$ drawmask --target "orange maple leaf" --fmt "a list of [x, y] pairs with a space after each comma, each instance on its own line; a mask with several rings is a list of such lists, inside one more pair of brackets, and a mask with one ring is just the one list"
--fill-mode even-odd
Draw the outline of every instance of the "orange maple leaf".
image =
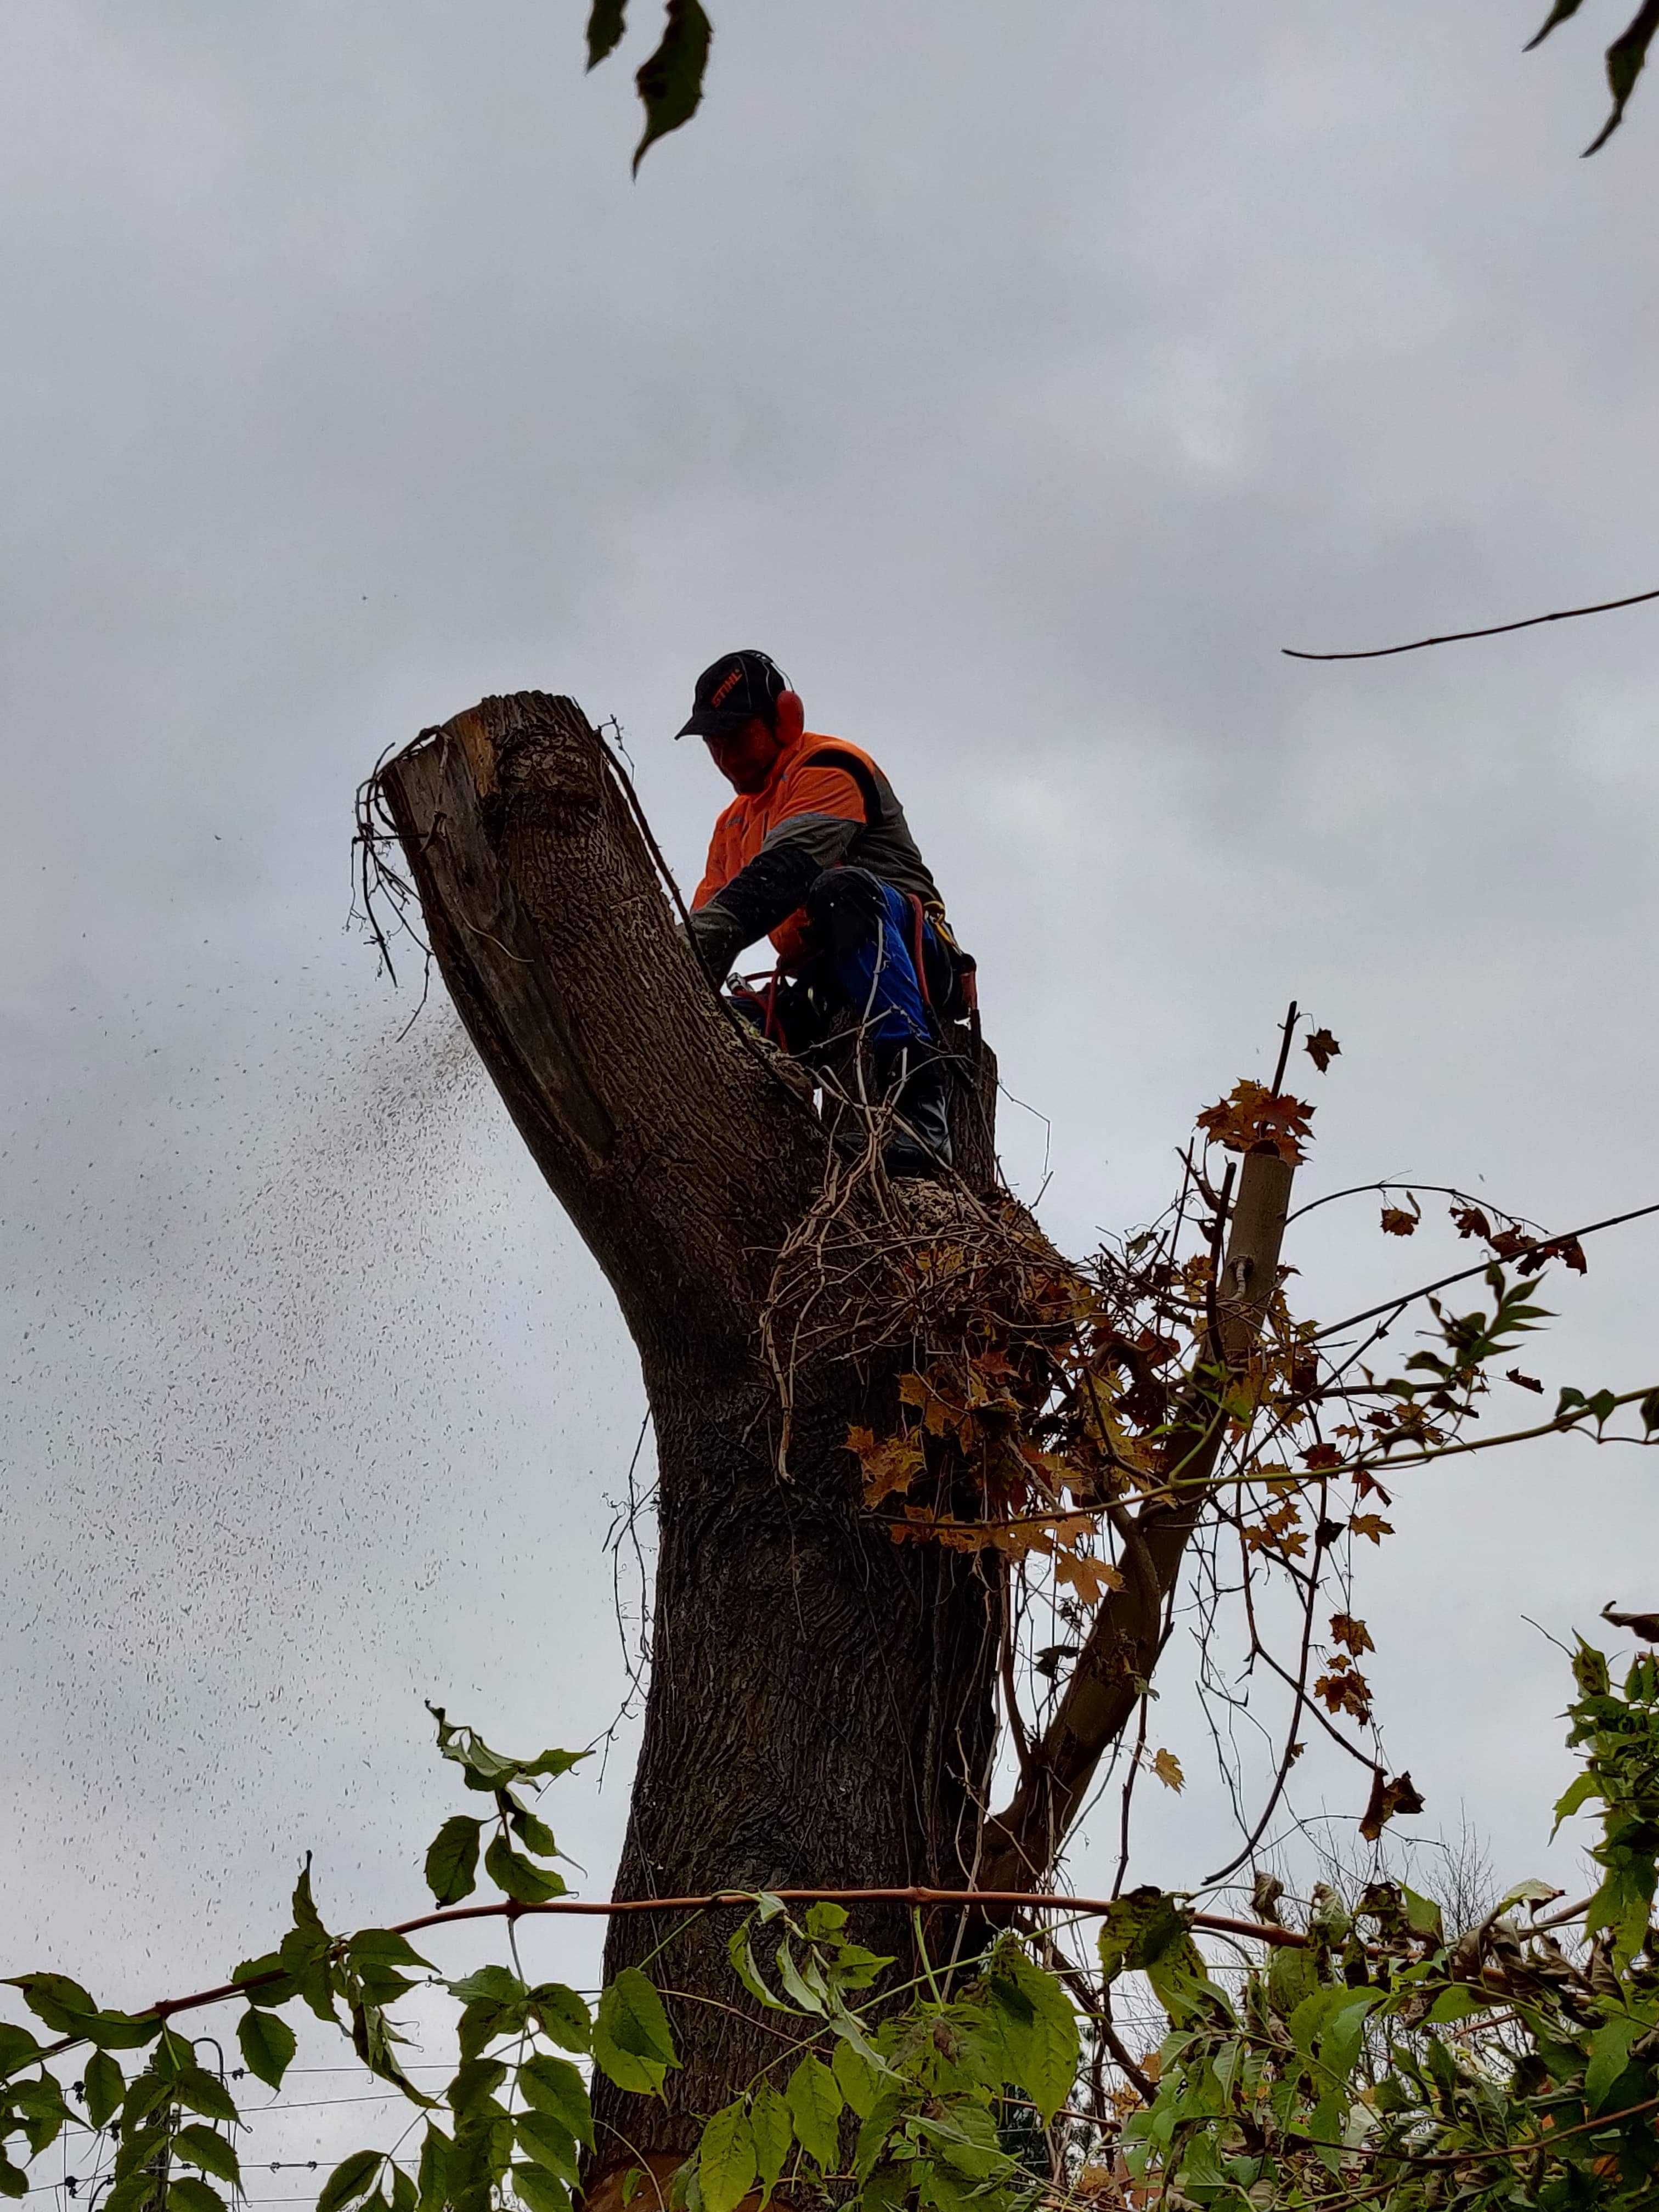
[[1057, 1553], [1054, 1562], [1055, 1578], [1073, 1589], [1086, 1606], [1097, 1606], [1104, 1592], [1123, 1588], [1123, 1577], [1114, 1566], [1091, 1555], [1063, 1552]]
[[1293, 1165], [1304, 1158], [1302, 1140], [1308, 1137], [1314, 1107], [1287, 1094], [1276, 1095], [1250, 1079], [1241, 1079], [1226, 1099], [1199, 1114], [1195, 1123], [1212, 1140], [1242, 1154], [1261, 1146], [1270, 1147]]

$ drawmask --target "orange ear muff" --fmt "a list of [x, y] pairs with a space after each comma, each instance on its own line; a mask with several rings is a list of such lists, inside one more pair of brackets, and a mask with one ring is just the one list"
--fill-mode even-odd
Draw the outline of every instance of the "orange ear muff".
[[790, 690], [786, 690], [779, 695], [776, 703], [777, 731], [780, 739], [787, 744], [793, 742], [802, 735], [805, 726], [804, 705], [799, 695]]

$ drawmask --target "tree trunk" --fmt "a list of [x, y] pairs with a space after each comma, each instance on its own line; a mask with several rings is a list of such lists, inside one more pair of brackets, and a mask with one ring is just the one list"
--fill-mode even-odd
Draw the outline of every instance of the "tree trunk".
[[[453, 999], [527, 1146], [613, 1285], [641, 1356], [659, 1449], [659, 1560], [643, 1742], [616, 1894], [634, 1897], [789, 1886], [962, 1885], [971, 1879], [994, 1740], [992, 1688], [1002, 1596], [994, 1556], [896, 1544], [860, 1504], [848, 1426], [890, 1426], [892, 1369], [820, 1358], [794, 1376], [787, 1471], [779, 1472], [777, 1388], [757, 1335], [776, 1253], [823, 1187], [827, 1141], [813, 1109], [726, 1016], [681, 942], [634, 809], [597, 736], [573, 702], [532, 693], [483, 702], [391, 761], [379, 778]], [[683, 2063], [659, 2102], [594, 2083], [600, 2134], [589, 2201], [638, 2164], [660, 2173], [696, 2140], [698, 2119], [730, 2100], [775, 2051], [775, 2039], [735, 1984], [724, 1948], [732, 1915], [707, 1914], [678, 1934], [653, 1914], [612, 1921], [605, 1974], [648, 1958], [667, 1998]], [[988, 1080], [980, 1085], [963, 1158], [985, 1177], [991, 1167]], [[903, 1953], [907, 1929], [896, 1914], [859, 1931], [877, 1948]]]

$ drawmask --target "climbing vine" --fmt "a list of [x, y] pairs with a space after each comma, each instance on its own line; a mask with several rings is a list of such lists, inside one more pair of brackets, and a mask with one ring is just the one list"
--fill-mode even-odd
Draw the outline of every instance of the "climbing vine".
[[[777, 2024], [777, 2054], [702, 2125], [696, 2148], [672, 2174], [626, 2173], [623, 2200], [708, 2212], [830, 2197], [881, 2212], [912, 2203], [948, 2212], [1199, 2205], [1220, 2212], [1333, 2212], [1338, 2207], [1651, 2210], [1659, 2195], [1659, 1929], [1652, 1926], [1659, 1836], [1659, 1656], [1643, 1651], [1617, 1684], [1601, 1651], [1578, 1642], [1568, 1732], [1582, 1768], [1556, 1808], [1558, 1823], [1593, 1805], [1600, 1816], [1595, 1894], [1559, 1911], [1548, 1884], [1522, 1882], [1463, 1929], [1417, 1888], [1379, 1877], [1347, 1897], [1323, 1886], [1296, 1909], [1276, 1881], [1258, 1881], [1254, 1922], [1218, 1920], [1187, 1897], [1144, 1887], [1114, 1902], [1033, 1900], [1013, 1925], [984, 1907], [916, 1908], [915, 1958], [902, 1962], [865, 1948], [846, 1904], [758, 1894], [684, 1901], [681, 1917], [723, 1911], [733, 1982]], [[400, 1927], [331, 1933], [319, 1915], [307, 1863], [282, 1942], [216, 1989], [128, 2014], [50, 1971], [10, 1981], [40, 2029], [0, 2021], [0, 2191], [23, 2197], [33, 2161], [66, 2130], [89, 2139], [87, 2198], [103, 2212], [226, 2212], [240, 2189], [239, 2098], [178, 2021], [194, 2008], [240, 2000], [237, 2039], [247, 2075], [279, 2089], [297, 2045], [284, 2013], [301, 2004], [347, 2038], [358, 2063], [403, 2094], [422, 2132], [412, 2154], [366, 2146], [340, 2160], [319, 2190], [317, 2212], [487, 2212], [498, 2204], [568, 2212], [595, 2136], [588, 2082], [595, 2068], [623, 2088], [654, 2096], [678, 2064], [672, 1932], [648, 1973], [631, 1967], [589, 2000], [492, 1960], [444, 1980], [410, 1940], [488, 1881], [500, 1895], [483, 1922], [567, 1910], [554, 1836], [529, 1800], [580, 1754], [507, 1758], [437, 1713], [438, 1747], [495, 1812], [447, 1820], [426, 1856], [435, 1909]], [[438, 2095], [417, 2088], [401, 2067], [395, 2008], [424, 1981], [454, 2001], [456, 2064]], [[1161, 2039], [1106, 2078], [1097, 2061], [1112, 2032], [1111, 1993], [1138, 1980], [1165, 2022]], [[1070, 1954], [1092, 1919], [1096, 1966], [1085, 1972]], [[1231, 1931], [1230, 1961], [1202, 1948], [1212, 1929]]]

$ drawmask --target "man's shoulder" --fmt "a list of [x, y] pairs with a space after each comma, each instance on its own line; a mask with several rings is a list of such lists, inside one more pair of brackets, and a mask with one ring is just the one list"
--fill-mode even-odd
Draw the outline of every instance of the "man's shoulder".
[[836, 755], [849, 756], [866, 769], [878, 775], [884, 774], [878, 762], [867, 750], [849, 740], [829, 733], [807, 732], [804, 733], [791, 770], [796, 773], [817, 766], [835, 766]]
[[827, 780], [844, 779], [857, 789], [867, 812], [878, 811], [890, 799], [891, 787], [884, 769], [866, 750], [848, 740], [828, 733], [805, 732], [786, 777], [791, 789], [823, 787]]

